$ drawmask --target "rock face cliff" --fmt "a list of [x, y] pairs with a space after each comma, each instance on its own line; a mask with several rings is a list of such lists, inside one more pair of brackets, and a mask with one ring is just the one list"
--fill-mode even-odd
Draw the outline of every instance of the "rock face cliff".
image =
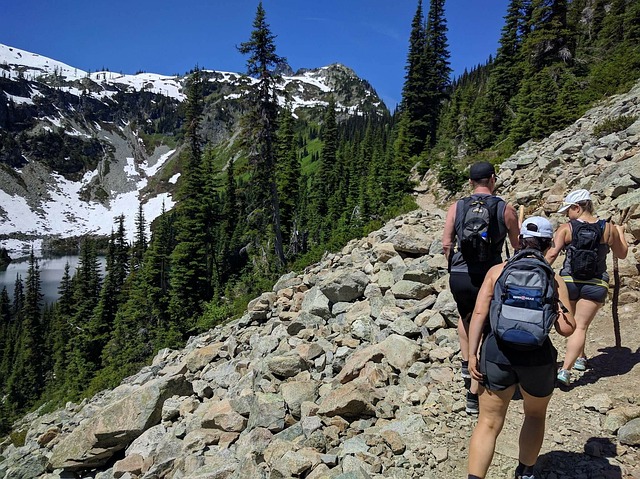
[[[447, 270], [440, 243], [445, 205], [432, 204], [399, 218], [298, 274], [285, 274], [269, 291], [254, 299], [243, 317], [190, 340], [182, 351], [160, 350], [153, 363], [112, 390], [46, 415], [30, 414], [16, 428], [25, 434], [24, 444], [3, 444], [0, 478], [222, 478], [448, 478], [465, 476], [468, 439], [477, 419], [464, 413], [463, 383], [460, 377], [455, 305], [447, 287]], [[627, 218], [630, 255], [620, 262], [623, 349], [611, 348], [610, 307], [605, 307], [595, 320], [589, 341], [592, 369], [579, 376], [570, 391], [558, 390], [550, 405], [548, 434], [538, 466], [539, 477], [568, 478], [632, 478], [640, 475], [640, 350], [638, 272], [640, 230], [638, 204], [640, 122], [601, 137], [593, 134], [607, 118], [640, 113], [640, 86], [593, 109], [575, 124], [541, 142], [527, 144], [500, 167], [501, 192], [509, 201], [526, 206], [527, 214], [553, 214], [566, 191], [582, 186], [592, 190], [601, 217]], [[514, 401], [488, 478], [511, 477], [517, 461], [517, 431], [522, 415], [522, 402]], [[553, 332], [552, 339], [562, 353], [563, 341]]]

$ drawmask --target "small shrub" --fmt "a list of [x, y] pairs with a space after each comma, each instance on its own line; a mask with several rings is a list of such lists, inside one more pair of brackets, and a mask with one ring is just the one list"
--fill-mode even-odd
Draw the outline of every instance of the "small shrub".
[[26, 429], [20, 429], [22, 430], [12, 431], [10, 434], [10, 438], [13, 445], [17, 447], [21, 447], [25, 445], [27, 433], [29, 431]]
[[615, 132], [622, 131], [626, 129], [634, 123], [638, 118], [638, 116], [628, 115], [621, 115], [615, 118], [608, 118], [596, 125], [593, 130], [593, 137], [600, 138]]
[[199, 332], [203, 332], [223, 323], [233, 316], [232, 306], [227, 304], [218, 304], [212, 301], [206, 304], [202, 315], [198, 320], [196, 324], [196, 328]]

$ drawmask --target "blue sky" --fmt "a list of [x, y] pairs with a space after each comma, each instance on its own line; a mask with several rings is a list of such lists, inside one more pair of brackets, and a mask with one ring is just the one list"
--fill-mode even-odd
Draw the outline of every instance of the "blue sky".
[[[234, 47], [249, 39], [258, 0], [128, 0], [0, 0], [2, 16], [0, 43], [47, 56], [83, 70], [94, 71], [104, 68], [130, 74], [141, 70], [161, 74], [183, 74], [195, 66], [224, 71], [245, 72], [246, 58]], [[412, 18], [417, 8], [417, 0], [263, 0], [268, 22], [276, 37], [277, 54], [286, 57], [293, 69], [319, 67], [338, 62], [351, 67], [361, 77], [369, 81], [391, 110], [400, 101]], [[451, 66], [455, 76], [486, 60], [497, 48], [508, 0], [449, 0], [445, 3]], [[430, 0], [423, 0], [426, 14]]]

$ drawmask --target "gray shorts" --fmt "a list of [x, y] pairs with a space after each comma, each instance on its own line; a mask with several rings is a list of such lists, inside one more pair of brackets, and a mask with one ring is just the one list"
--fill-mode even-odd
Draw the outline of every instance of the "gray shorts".
[[488, 389], [494, 391], [501, 391], [515, 384], [519, 384], [523, 391], [535, 397], [545, 397], [551, 395], [555, 386], [556, 372], [556, 366], [555, 362], [538, 366], [516, 366], [499, 364], [480, 359], [480, 368], [484, 377], [483, 382], [483, 386]]
[[600, 279], [596, 279], [581, 281], [568, 276], [562, 276], [562, 277], [566, 284], [571, 302], [572, 301], [577, 301], [580, 299], [585, 299], [604, 304], [607, 298], [609, 286], [607, 281]]

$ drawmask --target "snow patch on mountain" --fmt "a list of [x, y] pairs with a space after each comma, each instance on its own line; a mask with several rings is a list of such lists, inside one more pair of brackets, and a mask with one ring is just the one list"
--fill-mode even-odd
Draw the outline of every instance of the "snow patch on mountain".
[[[88, 72], [65, 63], [17, 48], [0, 44], [0, 79], [5, 88], [0, 89], [0, 98], [3, 93], [9, 106], [38, 112], [34, 132], [62, 133], [68, 137], [94, 138], [105, 144], [105, 154], [96, 170], [88, 173], [79, 181], [72, 181], [58, 174], [50, 173], [45, 165], [24, 156], [28, 163], [23, 170], [1, 170], [0, 210], [0, 246], [22, 254], [32, 248], [39, 249], [42, 242], [39, 238], [54, 235], [63, 237], [87, 234], [109, 235], [114, 228], [114, 219], [124, 213], [126, 231], [132, 239], [135, 232], [135, 219], [141, 201], [147, 226], [164, 210], [169, 210], [175, 205], [170, 193], [142, 192], [175, 153], [166, 146], [160, 146], [152, 153], [147, 152], [136, 126], [130, 124], [125, 115], [99, 121], [82, 121], [82, 113], [71, 116], [85, 108], [83, 98], [97, 100], [108, 108], [117, 109], [116, 95], [140, 92], [148, 92], [183, 102], [186, 98], [184, 89], [187, 76], [171, 76], [148, 73], [129, 74], [107, 71]], [[296, 116], [296, 110], [327, 106], [329, 94], [334, 94], [337, 108], [345, 115], [359, 115], [365, 110], [385, 111], [384, 105], [376, 99], [375, 91], [346, 66], [338, 64], [312, 70], [301, 70], [294, 75], [283, 76], [277, 88], [277, 97], [280, 104], [291, 109]], [[203, 75], [207, 82], [216, 83], [215, 91], [222, 91], [226, 101], [235, 101], [247, 94], [248, 87], [259, 80], [239, 73], [204, 70]], [[50, 101], [48, 109], [39, 107], [52, 96], [52, 92], [62, 92], [59, 104]], [[174, 186], [181, 174], [175, 172], [169, 180], [159, 180]], [[25, 234], [34, 239], [24, 242], [15, 239]], [[347, 94], [340, 97], [340, 88], [346, 89]], [[107, 200], [97, 194], [102, 191], [107, 195]], [[100, 199], [88, 201], [87, 197]]]

